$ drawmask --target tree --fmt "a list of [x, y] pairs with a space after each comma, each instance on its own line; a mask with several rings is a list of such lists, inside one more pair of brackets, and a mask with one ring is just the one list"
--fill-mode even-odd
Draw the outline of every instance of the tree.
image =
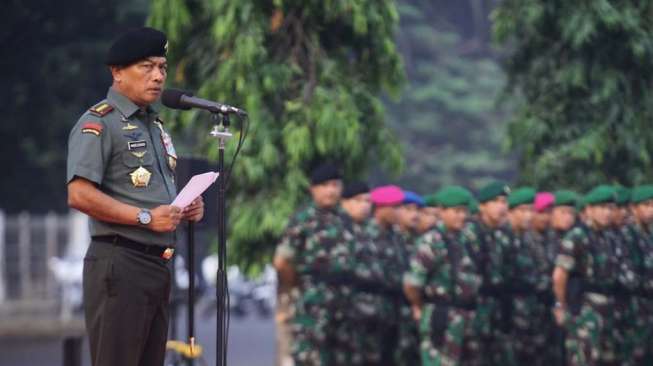
[[[489, 36], [490, 26], [475, 20], [488, 18], [490, 9], [477, 1], [462, 1], [458, 2], [423, 0], [403, 0], [399, 5], [401, 20], [398, 41], [399, 50], [404, 57], [408, 81], [408, 86], [399, 103], [390, 105], [391, 121], [405, 147], [407, 166], [406, 171], [399, 183], [404, 186], [426, 193], [435, 191], [440, 185], [456, 183], [476, 187], [491, 179], [501, 178], [509, 180], [514, 173], [513, 163], [510, 157], [503, 154], [501, 147], [505, 131], [504, 121], [508, 113], [507, 105], [499, 107], [496, 102], [505, 82], [505, 77], [490, 46]], [[480, 13], [485, 15], [471, 16]]]
[[[400, 148], [384, 124], [384, 109], [380, 97], [382, 93], [397, 94], [403, 80], [402, 64], [393, 39], [398, 16], [392, 0], [339, 1], [335, 0], [279, 0], [264, 2], [213, 0], [201, 1], [153, 0], [150, 24], [165, 31], [169, 35], [172, 84], [198, 90], [198, 95], [243, 106], [249, 113], [252, 125], [248, 140], [234, 169], [229, 197], [229, 247], [235, 261], [246, 266], [267, 261], [290, 215], [307, 197], [307, 169], [315, 162], [323, 159], [336, 160], [343, 164], [347, 178], [364, 176], [368, 167], [379, 162], [388, 170], [398, 171], [402, 164]], [[205, 137], [207, 131], [191, 121], [208, 118], [202, 112], [169, 116], [192, 141], [202, 141], [195, 150], [187, 143], [189, 152], [216, 155], [215, 143]]]
[[571, 2], [559, 0], [538, 0], [522, 1], [508, 0], [502, 2], [493, 15], [495, 36], [508, 50], [505, 65], [509, 78], [508, 94], [520, 100], [515, 116], [509, 123], [509, 146], [519, 152], [522, 181], [546, 188], [563, 186], [584, 189], [601, 182], [609, 182], [631, 185], [653, 178], [653, 173], [650, 168], [653, 149], [653, 132], [650, 127], [653, 103], [651, 91], [653, 76], [653, 1], [622, 1], [604, 0]]

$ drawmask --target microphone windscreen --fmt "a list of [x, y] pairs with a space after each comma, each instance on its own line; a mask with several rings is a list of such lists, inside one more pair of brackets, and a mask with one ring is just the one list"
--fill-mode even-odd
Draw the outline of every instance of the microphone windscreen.
[[185, 95], [188, 96], [192, 96], [193, 94], [182, 90], [176, 89], [165, 89], [162, 93], [161, 97], [161, 101], [163, 105], [169, 108], [174, 109], [189, 110], [191, 107], [183, 104], [181, 101], [181, 97]]

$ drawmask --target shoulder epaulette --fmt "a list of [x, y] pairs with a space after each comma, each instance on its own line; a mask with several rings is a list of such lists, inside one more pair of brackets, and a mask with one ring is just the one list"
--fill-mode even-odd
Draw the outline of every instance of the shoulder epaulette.
[[94, 115], [100, 117], [102, 117], [106, 115], [112, 111], [115, 108], [106, 102], [102, 102], [89, 109], [89, 112]]

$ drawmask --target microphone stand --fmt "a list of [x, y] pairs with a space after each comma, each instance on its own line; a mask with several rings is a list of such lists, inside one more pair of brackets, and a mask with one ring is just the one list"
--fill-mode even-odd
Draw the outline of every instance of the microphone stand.
[[212, 118], [215, 123], [210, 135], [218, 140], [218, 190], [217, 205], [218, 227], [218, 265], [216, 286], [217, 314], [217, 333], [216, 366], [227, 366], [227, 331], [226, 326], [227, 300], [226, 296], [228, 287], [225, 265], [226, 267], [226, 206], [225, 197], [226, 183], [224, 173], [224, 159], [225, 141], [233, 137], [229, 130], [229, 118], [228, 114], [220, 114], [217, 110], [212, 112]]
[[188, 333], [190, 352], [192, 357], [187, 359], [188, 366], [193, 366], [194, 364], [195, 343], [194, 326], [195, 296], [195, 231], [194, 222], [189, 220], [188, 223], [188, 274], [189, 278], [188, 291]]

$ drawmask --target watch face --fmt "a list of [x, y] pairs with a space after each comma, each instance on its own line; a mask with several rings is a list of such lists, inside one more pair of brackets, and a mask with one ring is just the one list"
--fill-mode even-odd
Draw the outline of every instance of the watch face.
[[138, 215], [138, 219], [141, 224], [146, 225], [150, 223], [151, 219], [151, 215], [148, 211], [142, 210], [144, 211], [140, 211]]

